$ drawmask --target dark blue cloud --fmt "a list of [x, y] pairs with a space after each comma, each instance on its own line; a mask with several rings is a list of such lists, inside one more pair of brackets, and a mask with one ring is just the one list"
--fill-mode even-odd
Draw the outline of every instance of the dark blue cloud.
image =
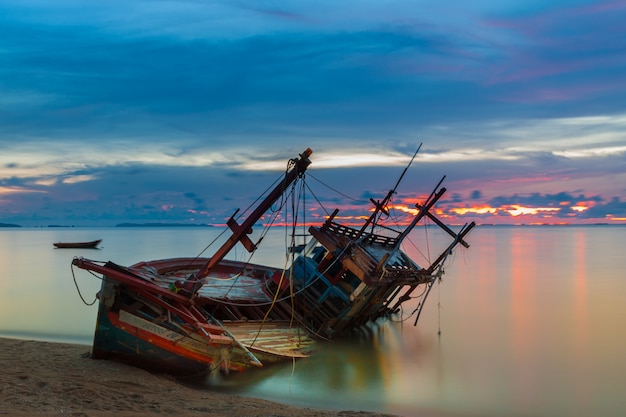
[[[333, 128], [357, 124], [390, 129], [397, 123], [417, 127], [421, 124], [489, 117], [489, 111], [495, 109], [515, 115], [547, 114], [542, 104], [552, 101], [539, 96], [542, 83], [567, 93], [567, 85], [573, 88], [613, 79], [619, 85], [624, 61], [598, 58], [598, 54], [615, 55], [615, 46], [606, 46], [594, 55], [608, 66], [599, 80], [596, 66], [575, 64], [587, 59], [584, 53], [562, 47], [568, 37], [556, 34], [554, 26], [546, 24], [535, 33], [527, 29], [539, 17], [506, 20], [500, 24], [528, 38], [517, 52], [493, 41], [419, 22], [379, 24], [366, 30], [304, 31], [273, 31], [234, 39], [216, 37], [191, 39], [177, 38], [166, 32], [129, 36], [87, 22], [68, 24], [55, 19], [47, 22], [3, 19], [3, 46], [8, 52], [3, 78], [10, 81], [3, 87], [15, 94], [30, 94], [41, 97], [43, 102], [34, 101], [6, 120], [24, 127], [28, 121], [34, 128], [59, 129], [92, 129], [103, 137], [102, 129], [108, 125], [113, 135], [131, 127], [139, 131], [144, 118], [163, 117], [162, 124], [184, 125], [179, 116], [204, 115], [193, 119], [196, 131], [223, 132], [237, 118], [243, 118], [250, 127], [263, 129], [291, 121], [309, 126], [325, 123]], [[538, 94], [531, 107], [509, 98], [532, 91]], [[612, 85], [603, 94], [617, 95], [625, 86]], [[561, 42], [553, 47], [539, 42], [542, 36]], [[559, 23], [556, 17], [548, 15], [549, 23]], [[531, 59], [524, 48], [539, 56]], [[561, 67], [575, 59], [571, 69]]]
[[504, 196], [499, 196], [490, 200], [488, 203], [494, 207], [499, 207], [511, 205], [520, 205], [532, 207], [559, 207], [563, 203], [567, 203], [574, 206], [576, 202], [584, 202], [588, 201], [601, 202], [603, 197], [597, 196], [573, 195], [566, 192], [561, 192], [556, 194], [551, 194], [533, 193], [529, 195], [520, 195], [516, 194]]
[[583, 213], [581, 217], [592, 219], [606, 219], [612, 217], [626, 219], [626, 200], [623, 200], [619, 197], [614, 197], [609, 201], [603, 201], [595, 205], [588, 210]]
[[471, 192], [470, 199], [475, 200], [480, 200], [482, 196], [482, 194], [479, 190], [475, 190]]

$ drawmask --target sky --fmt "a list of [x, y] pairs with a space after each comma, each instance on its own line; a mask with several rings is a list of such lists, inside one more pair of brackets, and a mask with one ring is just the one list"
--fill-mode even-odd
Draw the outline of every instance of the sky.
[[[93, 0], [0, 0], [0, 222], [32, 227], [51, 225], [110, 226], [125, 222], [142, 223], [222, 224], [238, 208], [246, 208], [286, 169], [287, 161], [311, 147], [311, 165], [306, 175], [307, 203], [320, 202], [327, 213], [338, 207], [343, 218], [367, 214], [369, 198], [381, 199], [395, 184], [420, 144], [421, 148], [393, 196], [392, 206], [400, 213], [414, 211], [416, 203], [424, 200], [444, 175], [447, 192], [436, 205], [438, 215], [448, 223], [511, 224], [626, 224], [626, 17], [626, 0], [576, 1], [421, 1], [319, 0], [315, 1]], [[324, 212], [311, 208], [309, 221], [320, 219]]]

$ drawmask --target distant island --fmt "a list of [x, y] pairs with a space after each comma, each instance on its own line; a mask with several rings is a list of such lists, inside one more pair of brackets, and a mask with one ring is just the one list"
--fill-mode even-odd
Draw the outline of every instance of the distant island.
[[[40, 226], [26, 226], [37, 228], [79, 228], [102, 227], [133, 228], [202, 228], [223, 227], [223, 225], [201, 224], [177, 223], [161, 223], [157, 222], [139, 223], [133, 223], [128, 222], [117, 224], [113, 226], [86, 226], [64, 225], [52, 224]], [[585, 224], [568, 223], [520, 224], [507, 224], [485, 223], [479, 224], [480, 227], [501, 227], [505, 228], [510, 227], [583, 227], [606, 226], [626, 226], [624, 223], [618, 223], [598, 222]], [[22, 225], [6, 223], [0, 223], [0, 228], [23, 228]]]
[[0, 223], [0, 227], [13, 228], [18, 228], [22, 227], [22, 226], [14, 224]]
[[176, 223], [121, 223], [114, 226], [117, 227], [213, 227], [215, 226], [204, 224], [198, 224]]

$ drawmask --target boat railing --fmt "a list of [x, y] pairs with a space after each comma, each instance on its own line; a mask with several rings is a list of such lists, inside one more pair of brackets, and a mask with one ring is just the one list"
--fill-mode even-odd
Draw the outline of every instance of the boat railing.
[[[375, 244], [387, 247], [395, 247], [398, 241], [397, 237], [387, 236], [371, 233], [363, 233], [356, 229], [331, 221], [332, 222], [325, 222], [322, 228], [330, 231], [336, 234], [344, 236], [352, 240], [357, 240], [370, 244]], [[394, 232], [399, 236], [400, 232]]]
[[385, 283], [392, 283], [399, 284], [404, 283], [407, 285], [418, 285], [421, 283], [426, 283], [431, 281], [435, 278], [423, 269], [416, 269], [416, 268], [404, 265], [385, 265], [380, 271], [380, 282]]

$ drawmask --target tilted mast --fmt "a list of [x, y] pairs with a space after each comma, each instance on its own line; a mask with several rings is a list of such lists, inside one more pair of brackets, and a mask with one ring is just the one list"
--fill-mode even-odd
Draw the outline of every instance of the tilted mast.
[[235, 245], [240, 241], [249, 252], [256, 250], [256, 245], [246, 236], [252, 232], [252, 227], [282, 195], [297, 178], [302, 175], [310, 164], [309, 156], [312, 154], [312, 150], [308, 148], [297, 158], [291, 159], [294, 164], [290, 171], [286, 172], [284, 178], [267, 196], [246, 219], [240, 226], [234, 218], [239, 210], [234, 213], [226, 223], [233, 233], [229, 238], [215, 253], [210, 259], [198, 272], [187, 278], [185, 284], [185, 289], [194, 293], [200, 288], [202, 281], [224, 258]]
[[394, 187], [390, 190], [382, 201], [376, 201], [370, 197], [370, 202], [375, 206], [375, 210], [372, 213], [368, 219], [359, 231], [357, 238], [361, 236], [365, 231], [369, 224], [375, 225], [376, 221], [376, 218], [380, 211], [387, 215], [389, 214], [388, 210], [386, 206], [391, 198], [395, 193], [404, 176], [420, 149], [421, 149], [422, 144], [421, 142], [416, 151], [408, 164], [397, 181]]

